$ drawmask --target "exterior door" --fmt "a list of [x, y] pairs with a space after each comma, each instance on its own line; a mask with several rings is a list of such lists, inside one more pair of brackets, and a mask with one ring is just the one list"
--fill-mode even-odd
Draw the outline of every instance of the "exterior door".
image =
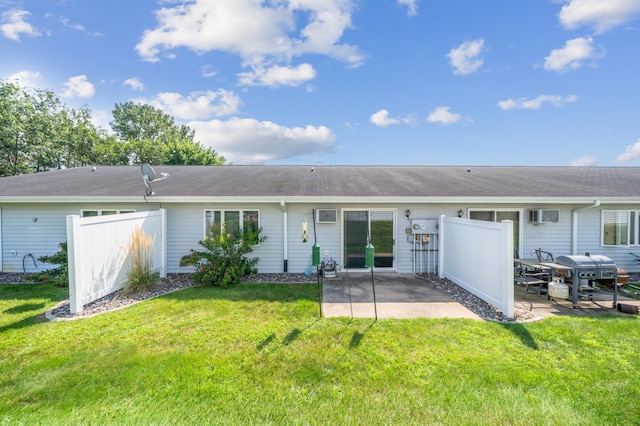
[[343, 263], [347, 269], [365, 269], [365, 248], [369, 241], [374, 247], [375, 252], [374, 261], [374, 267], [393, 270], [395, 266], [395, 212], [391, 210], [345, 210], [343, 216], [343, 250], [344, 256]]

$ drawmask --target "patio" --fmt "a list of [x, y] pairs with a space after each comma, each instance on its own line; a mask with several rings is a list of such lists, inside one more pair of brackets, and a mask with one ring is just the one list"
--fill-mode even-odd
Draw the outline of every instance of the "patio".
[[[377, 318], [460, 318], [497, 320], [496, 316], [486, 312], [491, 308], [487, 303], [474, 301], [475, 297], [456, 285], [451, 283], [446, 287], [456, 287], [445, 291], [440, 290], [423, 277], [411, 274], [374, 274], [376, 303], [374, 308], [373, 288], [371, 275], [367, 273], [340, 273], [337, 277], [323, 279], [323, 314], [327, 317], [337, 317], [374, 318], [377, 314]], [[554, 299], [549, 300], [545, 294], [539, 296], [534, 293], [528, 293], [524, 299], [522, 286], [514, 285], [514, 304], [516, 308], [516, 320], [520, 322], [538, 320], [546, 317], [560, 315], [587, 316], [607, 314], [632, 315], [620, 312], [612, 307], [613, 294], [605, 291], [599, 291], [593, 294], [593, 300], [580, 300], [576, 309], [572, 308], [572, 300]], [[640, 306], [640, 301], [618, 294], [618, 303]]]

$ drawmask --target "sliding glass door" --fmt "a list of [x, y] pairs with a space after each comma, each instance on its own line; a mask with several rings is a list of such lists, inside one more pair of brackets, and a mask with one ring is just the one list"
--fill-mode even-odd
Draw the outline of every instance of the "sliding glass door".
[[394, 210], [345, 210], [343, 216], [344, 265], [350, 269], [365, 269], [365, 248], [369, 240], [375, 249], [374, 267], [392, 270], [395, 266], [395, 255]]

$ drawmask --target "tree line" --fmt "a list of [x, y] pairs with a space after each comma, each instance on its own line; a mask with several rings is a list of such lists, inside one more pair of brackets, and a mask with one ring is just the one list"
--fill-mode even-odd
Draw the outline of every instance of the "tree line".
[[176, 165], [219, 165], [225, 163], [225, 158], [194, 140], [194, 131], [187, 126], [177, 124], [173, 117], [150, 105], [128, 102], [116, 104], [112, 112], [113, 118], [110, 124], [113, 134], [93, 124], [90, 110], [86, 106], [76, 109], [64, 105], [56, 94], [49, 90], [24, 88], [16, 84], [0, 80], [0, 177], [91, 165], [132, 165], [146, 163]]

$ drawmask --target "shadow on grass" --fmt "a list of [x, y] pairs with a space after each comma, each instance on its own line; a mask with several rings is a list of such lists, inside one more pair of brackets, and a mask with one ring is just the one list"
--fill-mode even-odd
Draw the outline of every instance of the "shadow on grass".
[[21, 283], [19, 284], [4, 284], [0, 285], [0, 300], [4, 306], [8, 306], [0, 313], [0, 315], [17, 315], [32, 314], [25, 318], [9, 323], [6, 321], [9, 317], [0, 317], [0, 324], [4, 322], [4, 325], [0, 325], [0, 333], [8, 330], [17, 329], [46, 322], [43, 311], [48, 307], [68, 297], [68, 288], [53, 287], [53, 285], [44, 283]]
[[284, 345], [288, 345], [290, 344], [298, 338], [302, 333], [302, 331], [296, 328], [294, 328], [283, 340], [282, 344]]
[[376, 322], [376, 320], [372, 321], [364, 332], [356, 331], [353, 334], [349, 344], [349, 348], [354, 349], [358, 347], [361, 344], [362, 340], [367, 332], [371, 330], [373, 326]]
[[[282, 340], [280, 347], [287, 346], [294, 342], [296, 340], [302, 335], [303, 331], [308, 329], [320, 321], [316, 319], [301, 329], [297, 327], [291, 330]], [[256, 346], [256, 351], [262, 351], [273, 342], [275, 341], [277, 337], [276, 333], [272, 333], [268, 336]]]
[[505, 328], [517, 337], [518, 337], [523, 344], [535, 350], [539, 350], [539, 347], [532, 335], [530, 333], [525, 325], [518, 323], [501, 323]]
[[15, 322], [0, 327], [0, 333], [3, 333], [4, 331], [21, 329], [26, 327], [43, 323], [48, 321], [44, 316], [44, 314], [40, 314], [31, 316]]
[[27, 312], [31, 311], [40, 310], [46, 307], [46, 303], [25, 303], [27, 304], [18, 305], [7, 309], [2, 313], [9, 314], [18, 314]]

